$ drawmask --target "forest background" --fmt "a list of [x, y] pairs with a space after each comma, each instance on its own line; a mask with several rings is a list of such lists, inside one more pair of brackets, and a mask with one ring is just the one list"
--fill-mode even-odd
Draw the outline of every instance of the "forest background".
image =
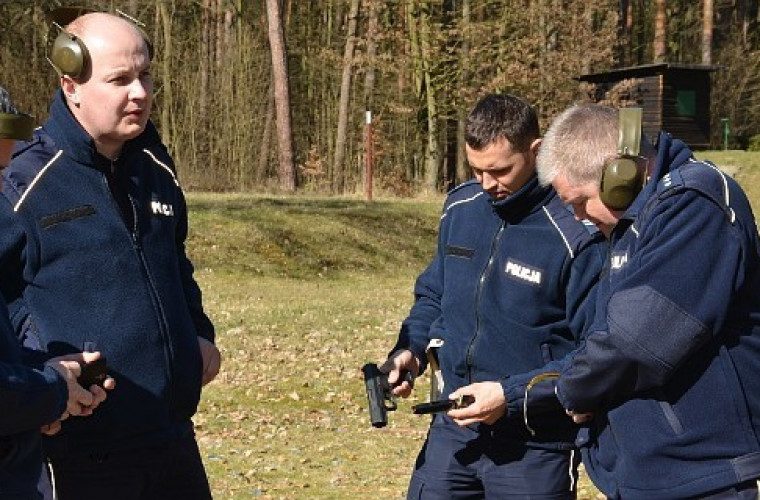
[[[260, 0], [136, 0], [108, 1], [80, 0], [74, 4], [102, 10], [118, 9], [142, 22], [155, 47], [153, 70], [156, 83], [153, 117], [175, 159], [184, 186], [187, 190], [351, 194], [364, 192], [366, 155], [371, 153], [375, 191], [400, 197], [442, 191], [469, 177], [463, 150], [464, 118], [478, 97], [487, 92], [511, 92], [526, 98], [538, 108], [543, 127], [567, 105], [586, 98], [589, 90], [574, 79], [580, 75], [615, 68], [662, 62], [714, 65], [711, 112], [714, 146], [722, 144], [720, 118], [729, 118], [732, 147], [746, 147], [760, 131], [760, 54], [757, 0]], [[48, 0], [0, 0], [0, 75], [21, 108], [43, 122], [58, 79], [46, 60], [46, 35], [52, 30], [45, 14], [64, 2]], [[371, 150], [366, 146], [367, 110], [372, 118]]]

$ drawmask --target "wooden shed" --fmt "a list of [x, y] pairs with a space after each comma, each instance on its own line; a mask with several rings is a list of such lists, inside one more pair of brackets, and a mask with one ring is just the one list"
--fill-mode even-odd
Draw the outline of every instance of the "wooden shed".
[[623, 106], [639, 106], [643, 108], [643, 133], [651, 139], [655, 139], [659, 131], [663, 130], [684, 141], [693, 149], [706, 149], [710, 147], [711, 127], [710, 111], [711, 73], [716, 70], [717, 66], [683, 64], [677, 63], [661, 63], [617, 69], [578, 77], [579, 81], [594, 84], [591, 98], [596, 101], [624, 101]]

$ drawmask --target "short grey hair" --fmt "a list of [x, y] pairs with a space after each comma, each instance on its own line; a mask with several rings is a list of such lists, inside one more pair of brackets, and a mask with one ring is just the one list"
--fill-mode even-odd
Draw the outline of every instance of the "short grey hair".
[[5, 113], [18, 114], [18, 111], [14, 105], [7, 90], [0, 84], [0, 112]]
[[567, 109], [554, 119], [543, 139], [537, 158], [537, 173], [541, 185], [550, 185], [560, 173], [572, 187], [600, 181], [605, 162], [616, 154], [619, 130], [618, 119], [618, 111], [614, 108], [596, 104], [578, 104]]

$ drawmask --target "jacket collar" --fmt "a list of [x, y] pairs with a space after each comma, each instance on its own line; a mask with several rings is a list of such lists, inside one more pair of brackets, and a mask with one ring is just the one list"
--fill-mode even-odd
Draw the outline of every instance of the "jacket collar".
[[[78, 163], [99, 168], [111, 162], [97, 151], [94, 140], [79, 123], [71, 112], [65, 100], [62, 90], [59, 88], [51, 105], [49, 118], [43, 127], [46, 133], [50, 135], [57, 147], [63, 150], [64, 154]], [[160, 143], [160, 138], [152, 122], [149, 120], [145, 129], [139, 136], [126, 142], [121, 153], [120, 158], [128, 156], [133, 152]]]
[[666, 175], [686, 163], [693, 157], [693, 153], [685, 143], [678, 139], [674, 139], [668, 132], [660, 132], [655, 146], [657, 153], [653, 170], [647, 182], [642, 190], [631, 205], [626, 211], [623, 218], [634, 220], [638, 216], [648, 199], [656, 193], [658, 182]]
[[533, 175], [527, 183], [515, 193], [502, 200], [490, 200], [494, 211], [502, 218], [510, 222], [517, 221], [523, 218], [529, 214], [539, 209], [553, 196], [553, 190], [549, 187], [543, 187], [539, 184], [537, 176]]

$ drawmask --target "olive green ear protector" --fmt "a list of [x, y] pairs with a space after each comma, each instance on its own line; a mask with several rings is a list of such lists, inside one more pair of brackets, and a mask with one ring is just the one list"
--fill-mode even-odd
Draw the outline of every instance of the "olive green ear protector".
[[641, 138], [642, 108], [622, 108], [618, 110], [619, 116], [619, 132], [617, 156], [605, 162], [600, 185], [600, 200], [609, 208], [615, 210], [624, 210], [631, 204], [643, 187], [643, 176], [634, 159], [639, 156]]
[[23, 140], [31, 140], [34, 127], [34, 120], [32, 116], [22, 113], [0, 113], [0, 139]]
[[61, 77], [65, 75], [75, 79], [79, 78], [84, 74], [89, 57], [89, 53], [83, 42], [76, 36], [61, 29], [55, 40], [48, 60]]
[[[90, 58], [87, 48], [80, 38], [73, 34], [66, 31], [61, 27], [68, 24], [81, 15], [96, 11], [82, 8], [69, 8], [63, 7], [55, 10], [48, 15], [53, 26], [57, 28], [59, 32], [53, 43], [48, 60], [60, 77], [64, 75], [77, 79], [84, 75]], [[135, 19], [117, 10], [117, 14], [133, 23], [144, 39], [148, 48], [149, 58], [153, 59], [153, 46], [139, 22]]]

